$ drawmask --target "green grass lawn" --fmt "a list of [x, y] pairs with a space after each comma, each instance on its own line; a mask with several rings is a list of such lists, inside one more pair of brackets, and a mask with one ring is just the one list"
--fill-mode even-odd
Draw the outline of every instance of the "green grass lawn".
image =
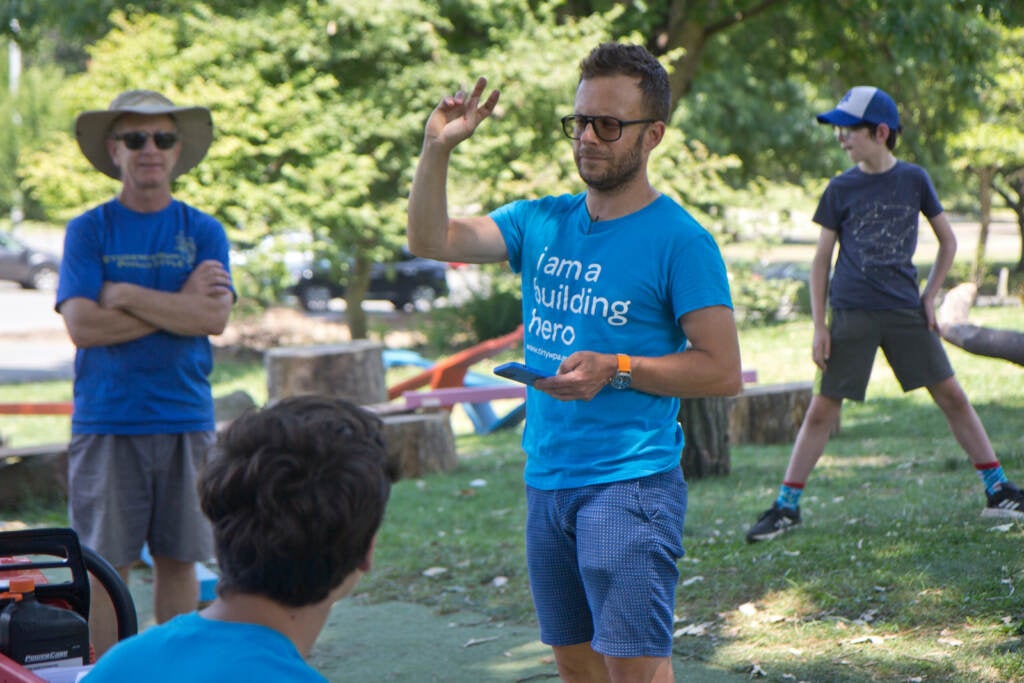
[[[680, 584], [678, 588], [676, 658], [698, 660], [735, 672], [763, 672], [768, 681], [1024, 681], [1024, 525], [979, 518], [984, 501], [981, 483], [924, 390], [903, 394], [880, 356], [865, 403], [845, 405], [841, 433], [830, 442], [802, 500], [803, 526], [771, 543], [746, 545], [743, 533], [773, 499], [789, 455], [790, 445], [732, 447], [732, 471], [728, 476], [691, 481]], [[377, 547], [374, 569], [357, 588], [361, 601], [411, 601], [443, 613], [469, 609], [501, 622], [533, 623], [522, 541], [524, 503], [518, 431], [479, 436], [459, 427], [457, 445], [461, 461], [456, 471], [397, 483]], [[947, 344], [953, 367], [982, 419], [1009, 477], [1024, 485], [1024, 368], [1003, 361], [973, 356]], [[773, 327], [744, 330], [740, 336], [745, 368], [757, 368], [761, 383], [812, 379], [809, 322], [804, 320]], [[219, 366], [216, 378], [218, 394], [242, 387], [261, 401], [266, 395], [259, 363]], [[973, 323], [1024, 331], [1024, 310], [1007, 308], [972, 310]], [[46, 401], [64, 397], [71, 389], [59, 384], [0, 388], [0, 400], [30, 396]], [[44, 418], [4, 418], [0, 431], [27, 437], [67, 426], [42, 426]], [[62, 513], [44, 507], [21, 511], [14, 516], [28, 523], [53, 523]]]
[[[811, 479], [803, 502], [804, 526], [769, 544], [746, 545], [744, 531], [773, 499], [789, 455], [789, 445], [733, 447], [731, 475], [690, 482], [690, 502], [677, 606], [680, 634], [674, 646], [677, 658], [696, 659], [736, 672], [764, 671], [774, 681], [1024, 681], [1023, 605], [1015, 584], [1024, 584], [1024, 526], [979, 518], [984, 501], [982, 485], [925, 391], [904, 395], [881, 358], [865, 403], [845, 406], [841, 434], [833, 439]], [[518, 433], [486, 436], [462, 435], [458, 441], [461, 463], [457, 472], [398, 483], [381, 536], [375, 568], [359, 590], [368, 601], [407, 600], [426, 604], [441, 612], [470, 609], [515, 622], [533, 620], [521, 537], [524, 513]], [[1024, 443], [1020, 418], [1024, 404], [1024, 369], [999, 360], [979, 358], [947, 346], [958, 377], [971, 397], [1011, 478], [1024, 484]], [[741, 335], [745, 367], [757, 369], [762, 383], [811, 379], [809, 321], [769, 328], [746, 330]], [[975, 310], [972, 321], [1010, 329], [1024, 329], [1021, 310]]]

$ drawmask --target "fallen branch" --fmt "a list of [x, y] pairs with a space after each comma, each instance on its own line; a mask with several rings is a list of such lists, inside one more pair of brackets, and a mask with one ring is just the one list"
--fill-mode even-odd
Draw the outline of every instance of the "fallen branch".
[[1024, 333], [1007, 330], [988, 328], [970, 324], [957, 324], [942, 328], [941, 333], [943, 338], [950, 343], [972, 354], [1003, 359], [1019, 365], [1024, 365]]
[[946, 296], [937, 313], [937, 317], [941, 336], [948, 342], [972, 354], [1002, 359], [1020, 365], [1024, 365], [1024, 333], [1014, 331], [982, 327], [967, 322], [970, 309], [976, 297], [977, 287], [972, 283], [963, 283], [952, 289]]

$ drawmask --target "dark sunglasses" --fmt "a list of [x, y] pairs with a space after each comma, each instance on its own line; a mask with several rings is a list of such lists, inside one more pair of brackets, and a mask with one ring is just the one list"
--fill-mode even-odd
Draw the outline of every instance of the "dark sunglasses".
[[142, 149], [145, 145], [147, 140], [152, 137], [156, 147], [161, 150], [167, 150], [172, 148], [178, 142], [179, 138], [178, 133], [172, 132], [156, 132], [152, 133], [139, 131], [132, 131], [113, 135], [112, 138], [123, 142], [126, 147], [130, 150], [136, 151]]
[[623, 127], [636, 124], [656, 122], [658, 119], [621, 120], [610, 116], [569, 115], [562, 118], [561, 121], [563, 132], [569, 139], [579, 140], [584, 133], [587, 126], [592, 125], [595, 133], [600, 140], [607, 142], [614, 142], [621, 138]]

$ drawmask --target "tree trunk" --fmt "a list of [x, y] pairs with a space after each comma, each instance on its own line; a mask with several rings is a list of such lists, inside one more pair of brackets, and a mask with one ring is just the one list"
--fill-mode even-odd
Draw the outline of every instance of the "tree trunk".
[[1003, 359], [1024, 366], [1024, 333], [1014, 331], [986, 328], [974, 325], [968, 323], [969, 312], [977, 293], [977, 286], [973, 283], [962, 283], [948, 292], [937, 312], [937, 319], [942, 339], [973, 354]]
[[322, 394], [343, 398], [360, 405], [376, 404], [388, 400], [381, 344], [365, 340], [355, 340], [338, 344], [271, 348], [264, 355], [269, 400], [304, 394]]
[[367, 317], [362, 305], [369, 287], [371, 274], [372, 262], [364, 256], [360, 249], [353, 260], [345, 293], [346, 307], [345, 319], [352, 339], [366, 339], [368, 335], [368, 324]]
[[706, 398], [681, 399], [679, 417], [685, 436], [685, 444], [680, 458], [685, 478], [689, 480], [715, 475], [727, 475], [730, 471], [730, 459], [728, 417], [728, 407], [730, 399], [725, 397], [710, 397]]
[[[756, 385], [744, 388], [743, 393], [731, 399], [728, 416], [729, 422], [729, 438], [731, 444], [776, 444], [791, 443], [795, 440], [805, 416], [813, 395], [813, 383], [809, 381]], [[838, 434], [838, 423], [832, 427], [831, 436]]]
[[993, 178], [992, 189], [1001, 196], [1007, 206], [1013, 210], [1016, 216], [1021, 243], [1020, 253], [1015, 270], [1019, 272], [1024, 270], [1024, 167], [1010, 170], [1003, 169], [1004, 179], [1009, 188], [1002, 186]]
[[450, 422], [450, 414], [446, 411], [383, 416], [383, 434], [387, 449], [387, 457], [403, 479], [420, 477], [426, 474], [454, 470], [458, 463], [454, 437]]
[[979, 186], [980, 226], [972, 270], [972, 280], [980, 286], [984, 275], [985, 254], [991, 221], [991, 208], [992, 186], [995, 171], [993, 167], [978, 168]]
[[950, 343], [972, 354], [1002, 359], [1024, 366], [1024, 333], [1008, 330], [986, 328], [970, 324], [956, 324], [942, 328], [942, 337]]

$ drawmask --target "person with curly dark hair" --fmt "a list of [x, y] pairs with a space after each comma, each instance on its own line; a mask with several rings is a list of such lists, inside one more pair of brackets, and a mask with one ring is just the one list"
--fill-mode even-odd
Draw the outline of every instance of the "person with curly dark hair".
[[216, 450], [198, 484], [201, 506], [212, 524], [220, 577], [215, 601], [203, 610], [181, 616], [120, 643], [101, 658], [87, 679], [91, 683], [143, 677], [148, 681], [212, 681], [235, 680], [325, 681], [304, 659], [322, 629], [332, 605], [351, 592], [372, 563], [375, 539], [397, 471], [387, 460], [378, 417], [344, 400], [319, 395], [288, 398], [264, 409], [243, 414], [220, 436]]

